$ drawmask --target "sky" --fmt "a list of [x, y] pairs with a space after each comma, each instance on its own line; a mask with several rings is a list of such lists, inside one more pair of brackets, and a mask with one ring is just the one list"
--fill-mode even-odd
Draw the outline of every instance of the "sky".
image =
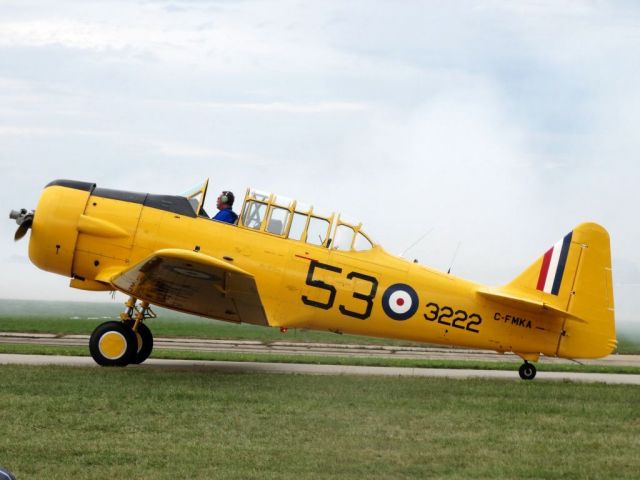
[[[273, 192], [363, 221], [365, 231], [390, 252], [417, 259], [422, 263], [482, 283], [498, 285], [508, 282], [576, 225], [587, 220], [603, 224], [611, 234], [617, 320], [623, 324], [639, 325], [636, 312], [640, 306], [640, 229], [638, 219], [640, 168], [640, 5], [630, 1], [384, 1], [380, 0], [262, 1], [223, 0], [71, 1], [4, 0], [0, 5], [0, 202], [7, 218], [0, 223], [0, 298], [108, 301], [108, 295], [68, 289], [68, 279], [38, 270], [28, 261], [26, 240], [14, 244], [15, 223], [7, 219], [10, 209], [35, 208], [42, 187], [57, 177], [94, 182], [102, 187], [176, 195], [210, 177], [210, 192], [233, 190], [240, 198], [248, 186]], [[205, 206], [215, 211], [213, 193]]]

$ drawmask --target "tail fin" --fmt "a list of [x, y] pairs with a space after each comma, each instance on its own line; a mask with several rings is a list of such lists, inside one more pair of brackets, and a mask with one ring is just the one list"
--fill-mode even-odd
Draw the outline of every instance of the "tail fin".
[[611, 353], [616, 347], [610, 244], [609, 233], [602, 227], [592, 222], [579, 225], [551, 248], [515, 279], [501, 289], [505, 294], [543, 305], [553, 311], [556, 315], [565, 316], [564, 332], [560, 340], [557, 354], [562, 357], [575, 358], [597, 358]]

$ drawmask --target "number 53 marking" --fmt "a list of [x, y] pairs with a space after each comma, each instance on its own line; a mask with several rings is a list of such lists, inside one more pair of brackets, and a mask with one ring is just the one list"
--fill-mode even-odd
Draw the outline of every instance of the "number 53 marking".
[[[340, 274], [343, 272], [341, 268], [311, 260], [307, 275], [305, 285], [329, 292], [329, 296], [326, 302], [311, 299], [304, 294], [301, 298], [302, 302], [307, 305], [326, 310], [331, 309], [334, 304], [337, 291], [335, 286], [318, 279], [313, 279], [316, 269], [322, 269]], [[356, 292], [352, 293], [353, 298], [365, 302], [366, 306], [364, 312], [356, 312], [348, 309], [343, 305], [339, 305], [339, 311], [344, 315], [364, 320], [370, 317], [372, 311], [374, 298], [377, 292], [378, 284], [378, 280], [374, 277], [353, 271], [346, 275], [346, 279], [359, 279], [371, 284], [371, 288], [368, 294]]]

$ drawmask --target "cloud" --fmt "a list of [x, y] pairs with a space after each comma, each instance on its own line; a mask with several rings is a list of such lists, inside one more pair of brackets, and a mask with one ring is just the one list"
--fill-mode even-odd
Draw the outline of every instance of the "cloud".
[[[98, 17], [95, 6], [81, 19], [65, 17], [60, 12], [48, 18], [29, 20], [0, 22], [0, 48], [40, 48], [55, 47], [99, 55], [106, 60], [112, 57], [145, 64], [160, 62], [178, 65], [188, 64], [200, 70], [233, 73], [245, 73], [266, 68], [281, 71], [293, 71], [302, 68], [335, 68], [348, 66], [349, 61], [333, 49], [305, 39], [297, 28], [292, 35], [277, 25], [252, 18], [248, 21], [241, 16], [251, 13], [242, 9], [214, 10], [195, 14], [189, 11], [178, 22], [173, 15], [162, 15], [162, 11], [149, 5], [141, 10], [124, 2], [120, 12], [102, 11], [101, 15], [109, 15], [111, 21]], [[216, 19], [208, 26], [203, 26], [203, 16]], [[264, 13], [273, 18], [276, 12], [264, 9]], [[156, 21], [139, 21], [140, 17]]]
[[187, 158], [221, 159], [241, 162], [254, 163], [259, 162], [259, 158], [253, 155], [227, 151], [203, 146], [188, 145], [157, 140], [148, 139], [146, 140], [135, 139], [134, 142], [143, 145], [152, 149], [156, 154], [170, 157]]
[[12, 254], [7, 257], [6, 260], [8, 263], [24, 265], [29, 265], [29, 259], [26, 255]]
[[328, 102], [304, 103], [272, 102], [268, 103], [205, 103], [202, 107], [213, 109], [235, 109], [269, 113], [313, 114], [331, 113], [340, 112], [357, 112], [365, 110], [369, 107], [365, 104], [356, 102], [344, 102], [326, 101]]
[[[639, 8], [634, 4], [581, 1], [485, 1], [393, 3], [381, 1], [273, 2], [59, 2], [48, 4], [31, 0], [8, 0], [0, 8], [0, 103], [2, 107], [0, 167], [6, 187], [0, 193], [1, 205], [35, 206], [40, 187], [56, 177], [92, 180], [104, 187], [172, 193], [211, 175], [213, 186], [241, 192], [249, 185], [280, 193], [330, 209], [346, 211], [390, 251], [400, 252], [433, 227], [433, 231], [409, 253], [424, 262], [446, 271], [459, 241], [463, 240], [453, 272], [485, 283], [501, 283], [512, 277], [580, 220], [597, 220], [611, 230], [615, 268], [633, 285], [640, 256], [636, 246], [640, 233], [634, 207], [640, 204], [637, 125], [640, 121], [640, 63]], [[16, 269], [3, 273], [7, 291], [21, 292], [6, 275], [25, 275], [25, 284], [37, 285], [47, 274]], [[639, 308], [633, 288], [619, 287], [622, 316]], [[64, 278], [47, 283], [47, 295], [76, 298]], [[25, 243], [11, 244], [12, 229], [6, 229], [4, 250], [24, 255]]]
[[2, 30], [0, 30], [0, 47], [34, 47], [57, 46], [67, 48], [102, 52], [106, 50], [129, 48], [134, 45], [148, 45], [162, 38], [152, 30], [140, 30], [121, 28], [103, 23], [85, 22], [61, 19], [52, 19], [48, 20], [36, 20], [17, 22], [2, 22]]
[[268, 102], [193, 102], [158, 100], [151, 100], [147, 103], [169, 107], [174, 107], [183, 109], [226, 110], [235, 110], [253, 112], [295, 114], [322, 114], [358, 112], [362, 112], [371, 109], [372, 106], [363, 102], [332, 101], [314, 102], [284, 102], [280, 101]]
[[59, 128], [49, 127], [45, 128], [41, 127], [19, 126], [4, 126], [0, 125], [0, 136], [13, 137], [24, 137], [47, 136], [111, 136], [118, 135], [118, 132], [114, 131], [107, 131], [89, 130], [74, 128]]

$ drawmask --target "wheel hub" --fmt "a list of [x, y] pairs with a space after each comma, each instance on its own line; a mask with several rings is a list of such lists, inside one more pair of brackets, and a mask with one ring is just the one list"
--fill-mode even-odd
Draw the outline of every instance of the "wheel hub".
[[127, 345], [126, 339], [121, 333], [113, 331], [105, 333], [100, 339], [98, 344], [100, 352], [104, 357], [111, 360], [115, 360], [122, 357], [126, 351]]

